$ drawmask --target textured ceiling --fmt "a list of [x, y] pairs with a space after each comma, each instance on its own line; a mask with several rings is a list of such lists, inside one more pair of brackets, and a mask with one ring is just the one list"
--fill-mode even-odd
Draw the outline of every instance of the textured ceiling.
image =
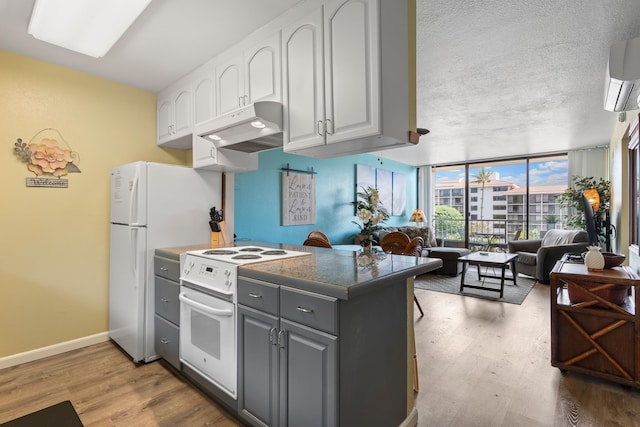
[[418, 126], [430, 129], [431, 133], [422, 137], [418, 148], [396, 150], [390, 157], [417, 165], [449, 163], [459, 161], [550, 152], [608, 144], [617, 115], [602, 108], [607, 59], [610, 45], [617, 41], [640, 36], [640, 0], [488, 1], [418, 0], [417, 14]]
[[[417, 0], [418, 126], [431, 129], [417, 147], [379, 152], [382, 156], [414, 165], [450, 163], [460, 161], [552, 152], [607, 144], [618, 115], [602, 109], [605, 73], [609, 48], [614, 42], [640, 36], [640, 0]], [[34, 0], [0, 0], [0, 49], [58, 64], [153, 91], [159, 90], [295, 4], [299, 0], [154, 0], [132, 27], [104, 58], [96, 60], [36, 40], [25, 33]]]

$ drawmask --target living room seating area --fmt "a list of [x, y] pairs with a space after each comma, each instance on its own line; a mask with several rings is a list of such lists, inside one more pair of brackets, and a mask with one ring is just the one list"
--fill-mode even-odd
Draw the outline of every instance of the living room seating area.
[[446, 274], [452, 276], [456, 276], [462, 272], [462, 265], [457, 259], [471, 252], [467, 248], [447, 247], [440, 246], [443, 242], [436, 239], [432, 229], [427, 226], [401, 226], [399, 227], [385, 227], [374, 234], [374, 238], [377, 243], [381, 242], [384, 235], [393, 232], [400, 232], [404, 233], [411, 239], [417, 237], [421, 237], [424, 242], [422, 250], [422, 256], [441, 259], [443, 262], [443, 266], [433, 271], [433, 273], [440, 274]]
[[518, 240], [508, 242], [508, 252], [517, 254], [516, 265], [517, 272], [536, 278], [539, 282], [547, 284], [550, 280], [549, 275], [555, 264], [566, 253], [581, 253], [587, 250], [588, 242], [588, 236], [585, 231], [577, 230], [549, 230], [542, 239]]

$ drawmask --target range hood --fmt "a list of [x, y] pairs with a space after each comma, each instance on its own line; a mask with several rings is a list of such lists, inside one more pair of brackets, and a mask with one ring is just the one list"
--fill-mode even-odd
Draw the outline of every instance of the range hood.
[[194, 128], [194, 134], [212, 142], [215, 147], [222, 149], [229, 149], [249, 153], [280, 147], [283, 145], [283, 108], [281, 103], [270, 101], [258, 101], [242, 108], [197, 124]]

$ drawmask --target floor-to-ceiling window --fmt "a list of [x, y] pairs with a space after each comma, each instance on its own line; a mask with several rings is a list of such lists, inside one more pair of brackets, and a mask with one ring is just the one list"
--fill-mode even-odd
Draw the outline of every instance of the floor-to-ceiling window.
[[569, 183], [567, 155], [552, 156], [433, 167], [434, 197], [434, 225], [437, 237], [445, 240], [445, 244], [468, 247], [475, 249], [504, 250], [508, 240], [541, 237], [549, 229], [562, 228], [566, 213], [556, 200], [564, 191]]

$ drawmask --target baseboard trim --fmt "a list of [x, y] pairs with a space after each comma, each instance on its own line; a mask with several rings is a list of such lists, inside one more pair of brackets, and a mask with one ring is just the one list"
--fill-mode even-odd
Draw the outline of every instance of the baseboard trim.
[[417, 407], [414, 406], [411, 411], [408, 415], [406, 419], [401, 423], [399, 427], [413, 427], [417, 426], [418, 420], [418, 412]]
[[18, 365], [73, 350], [99, 343], [104, 342], [109, 340], [109, 331], [100, 333], [72, 340], [24, 352], [0, 358], [0, 369], [2, 369]]

